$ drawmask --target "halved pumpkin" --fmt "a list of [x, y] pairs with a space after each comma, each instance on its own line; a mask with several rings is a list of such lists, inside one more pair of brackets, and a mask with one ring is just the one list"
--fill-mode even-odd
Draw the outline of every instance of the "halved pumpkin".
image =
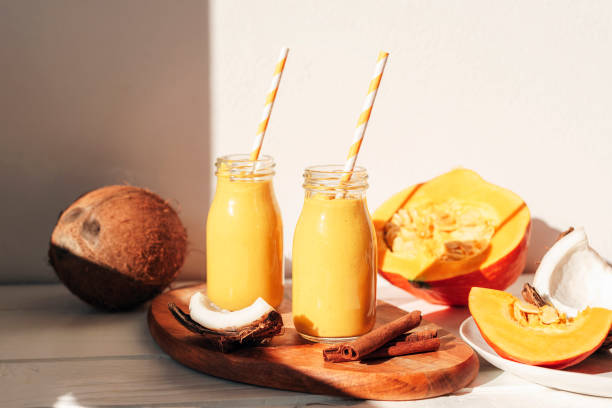
[[456, 305], [466, 305], [470, 289], [474, 286], [504, 289], [511, 285], [524, 269], [531, 223], [529, 210], [523, 200], [512, 192], [485, 181], [475, 171], [459, 168], [435, 178], [430, 181], [412, 186], [396, 194], [380, 206], [372, 216], [377, 233], [379, 256], [379, 273], [391, 283], [433, 303]]
[[566, 321], [548, 325], [539, 323], [532, 325], [521, 321], [515, 317], [513, 306], [518, 300], [509, 293], [485, 288], [473, 287], [469, 295], [469, 309], [483, 337], [490, 346], [502, 357], [527, 364], [553, 368], [564, 368], [581, 362], [598, 349], [606, 337], [612, 326], [612, 311], [604, 308], [587, 308], [575, 317]]

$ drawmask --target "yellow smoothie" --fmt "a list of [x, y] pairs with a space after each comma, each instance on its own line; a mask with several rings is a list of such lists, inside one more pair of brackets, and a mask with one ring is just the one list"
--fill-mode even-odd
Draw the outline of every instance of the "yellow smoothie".
[[307, 337], [324, 338], [344, 338], [358, 336], [370, 331], [375, 322], [376, 284], [376, 245], [374, 228], [364, 198], [336, 198], [332, 195], [307, 194], [295, 232], [293, 246], [293, 313], [296, 330]]
[[281, 216], [274, 192], [271, 177], [232, 177], [219, 171], [215, 195], [208, 214], [206, 232], [207, 262], [207, 293], [212, 302], [226, 310], [236, 310], [249, 306], [260, 296], [274, 307], [279, 307], [283, 297], [283, 237]]

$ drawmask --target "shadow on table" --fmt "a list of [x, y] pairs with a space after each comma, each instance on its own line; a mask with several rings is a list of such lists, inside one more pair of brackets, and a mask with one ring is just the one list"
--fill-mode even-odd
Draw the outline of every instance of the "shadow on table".
[[577, 365], [566, 369], [566, 371], [589, 374], [599, 374], [612, 372], [612, 350], [600, 350], [590, 356], [585, 360]]
[[[447, 331], [451, 333], [455, 336], [460, 339], [459, 328], [462, 322], [470, 316], [469, 308], [465, 307], [452, 307], [450, 306], [444, 309], [423, 315], [424, 319], [444, 328], [443, 331]], [[455, 392], [455, 395], [470, 393], [472, 388], [485, 384], [496, 379], [503, 372], [500, 370], [488, 370], [492, 367], [488, 362], [477, 355], [479, 359], [480, 369], [478, 374], [473, 381], [464, 388]]]
[[540, 218], [534, 217], [532, 219], [531, 234], [526, 263], [525, 273], [535, 273], [540, 261], [544, 255], [556, 241], [562, 231], [556, 228], [552, 227]]

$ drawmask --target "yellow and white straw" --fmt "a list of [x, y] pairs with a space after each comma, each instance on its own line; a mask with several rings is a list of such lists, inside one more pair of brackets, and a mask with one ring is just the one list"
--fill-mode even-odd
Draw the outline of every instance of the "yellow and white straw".
[[280, 82], [287, 57], [289, 49], [285, 47], [281, 51], [279, 58], [275, 66], [272, 82], [266, 96], [264, 108], [260, 123], [259, 123], [256, 136], [250, 156], [250, 160], [254, 161], [258, 159], [269, 120]]
[[388, 57], [389, 53], [381, 51], [378, 56], [374, 73], [370, 82], [366, 98], [360, 115], [359, 116], [352, 143], [343, 169], [345, 173], [342, 177], [342, 182], [349, 182], [363, 139], [368, 123], [372, 109]]

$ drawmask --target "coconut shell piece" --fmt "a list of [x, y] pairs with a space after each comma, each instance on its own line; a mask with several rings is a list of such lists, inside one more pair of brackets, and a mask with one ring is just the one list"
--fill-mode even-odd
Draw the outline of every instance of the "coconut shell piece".
[[258, 319], [246, 325], [235, 330], [213, 330], [205, 327], [194, 321], [189, 314], [184, 312], [174, 303], [169, 303], [168, 308], [177, 321], [187, 329], [192, 332], [200, 335], [203, 343], [208, 348], [227, 353], [239, 348], [258, 345], [263, 343], [281, 332], [283, 326], [282, 317], [276, 310], [272, 310], [262, 316]]
[[176, 212], [159, 196], [145, 189], [129, 186], [114, 185], [101, 188], [83, 195], [61, 213], [50, 239], [49, 260], [57, 275], [70, 291], [86, 302], [96, 307], [112, 311], [129, 309], [155, 296], [171, 283], [184, 263], [187, 245], [187, 233]]

